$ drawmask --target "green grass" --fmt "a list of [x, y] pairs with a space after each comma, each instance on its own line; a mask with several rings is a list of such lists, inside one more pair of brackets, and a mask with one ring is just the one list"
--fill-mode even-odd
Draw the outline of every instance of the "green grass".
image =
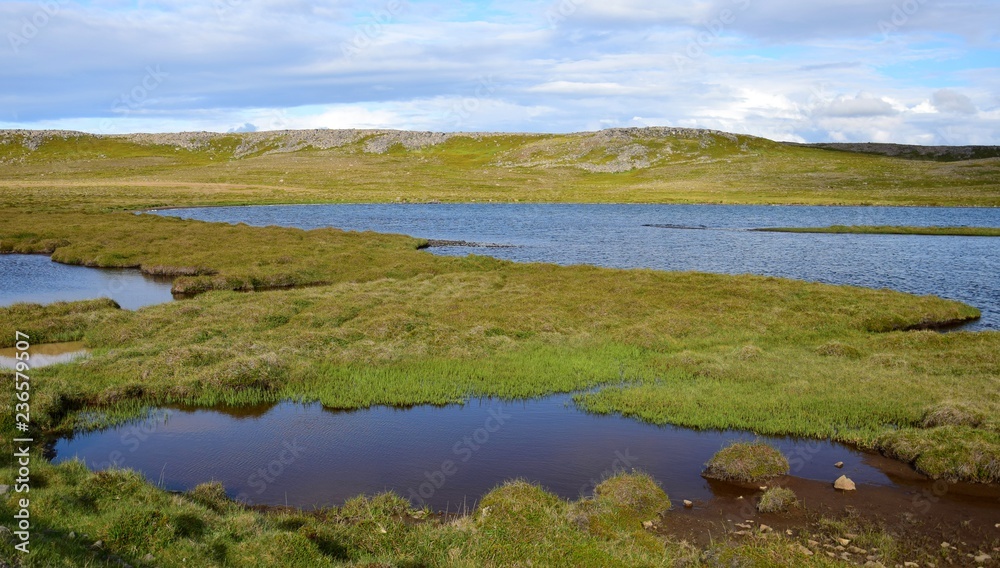
[[757, 504], [757, 510], [762, 513], [775, 513], [784, 512], [798, 504], [797, 495], [790, 489], [782, 487], [769, 487], [761, 496]]
[[788, 460], [775, 448], [765, 443], [759, 442], [752, 443], [736, 442], [722, 449], [712, 456], [707, 464], [703, 475], [709, 478], [746, 483], [759, 483], [775, 477], [787, 474], [790, 468]]
[[824, 228], [810, 228], [806, 227], [790, 228], [775, 228], [755, 229], [756, 231], [771, 232], [800, 233], [842, 234], [877, 234], [900, 235], [949, 236], [992, 237], [1000, 237], [1000, 228], [964, 227], [919, 227], [897, 226], [842, 226], [838, 225]]

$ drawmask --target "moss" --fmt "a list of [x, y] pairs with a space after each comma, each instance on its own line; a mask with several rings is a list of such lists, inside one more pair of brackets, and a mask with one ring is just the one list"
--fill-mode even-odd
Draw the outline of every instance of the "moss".
[[774, 477], [787, 474], [790, 468], [788, 460], [782, 455], [780, 451], [765, 443], [758, 442], [752, 443], [745, 443], [737, 442], [717, 452], [706, 465], [706, 469], [703, 474], [707, 477], [716, 479], [749, 483], [762, 482]]

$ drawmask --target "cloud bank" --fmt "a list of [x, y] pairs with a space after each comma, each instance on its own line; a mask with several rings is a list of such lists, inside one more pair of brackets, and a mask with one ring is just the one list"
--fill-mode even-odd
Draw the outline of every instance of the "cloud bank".
[[1000, 36], [994, 23], [1000, 20], [1000, 2], [961, 0], [828, 0], [819, 4], [787, 0], [698, 0], [684, 3], [637, 0], [469, 1], [448, 0], [306, 1], [292, 0], [91, 0], [0, 2], [0, 128], [63, 128], [105, 133], [204, 130], [223, 132], [299, 128], [391, 128], [448, 131], [470, 130], [568, 132], [619, 126], [665, 125], [712, 128], [794, 141], [870, 141], [927, 144], [1000, 144]]

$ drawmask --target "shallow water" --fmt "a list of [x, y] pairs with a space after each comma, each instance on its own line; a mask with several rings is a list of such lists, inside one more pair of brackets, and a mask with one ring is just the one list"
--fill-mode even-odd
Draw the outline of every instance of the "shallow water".
[[60, 264], [43, 255], [0, 254], [0, 307], [20, 302], [48, 304], [59, 301], [73, 301], [100, 298], [111, 298], [123, 308], [131, 310], [172, 300], [171, 281], [144, 275], [137, 269], [101, 269]]
[[[29, 357], [26, 361], [30, 368], [33, 369], [70, 362], [87, 356], [88, 352], [82, 342], [63, 342], [65, 343], [31, 344], [28, 350]], [[18, 361], [16, 357], [19, 351], [14, 348], [2, 348], [0, 352], [0, 369], [15, 369]]]
[[[383, 407], [354, 411], [330, 411], [317, 404], [284, 403], [272, 406], [227, 410], [159, 409], [146, 419], [112, 429], [59, 440], [55, 446], [56, 462], [78, 457], [94, 470], [115, 465], [141, 470], [150, 480], [172, 490], [184, 490], [209, 480], [222, 481], [230, 495], [255, 504], [302, 506], [335, 505], [357, 495], [393, 490], [419, 505], [454, 511], [470, 506], [491, 489], [508, 479], [521, 478], [540, 484], [566, 499], [590, 493], [602, 478], [616, 470], [640, 469], [652, 474], [674, 499], [706, 500], [714, 495], [713, 485], [699, 476], [707, 459], [729, 441], [756, 439], [752, 434], [659, 427], [616, 416], [596, 416], [577, 411], [568, 394], [527, 401], [476, 400], [464, 405], [399, 409]], [[789, 457], [794, 476], [831, 482], [842, 473], [863, 484], [893, 485], [891, 478], [875, 466], [880, 459], [831, 442], [766, 437]], [[832, 467], [838, 460], [845, 463], [843, 470]]]
[[[463, 255], [474, 253], [517, 261], [568, 264], [584, 263], [617, 268], [645, 268], [737, 274], [749, 273], [828, 283], [892, 289], [923, 295], [928, 294], [962, 301], [981, 309], [984, 318], [965, 329], [1000, 329], [1000, 238], [805, 234], [752, 232], [748, 229], [774, 227], [823, 227], [833, 225], [879, 225], [1000, 227], [1000, 209], [952, 208], [661, 205], [490, 204], [379, 204], [369, 205], [256, 206], [166, 210], [158, 214], [211, 221], [311, 228], [326, 227], [405, 234], [430, 239], [513, 245], [509, 248], [440, 247], [431, 250], [438, 254]], [[652, 227], [644, 225], [671, 225], [696, 229]]]

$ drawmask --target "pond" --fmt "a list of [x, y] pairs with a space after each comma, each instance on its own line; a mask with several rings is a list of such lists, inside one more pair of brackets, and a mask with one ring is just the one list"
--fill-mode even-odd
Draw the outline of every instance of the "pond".
[[145, 306], [172, 301], [170, 280], [148, 276], [135, 269], [101, 269], [60, 264], [43, 255], [0, 254], [0, 307], [20, 302], [48, 304], [59, 301], [75, 301], [105, 297], [115, 300], [122, 308], [132, 310]]
[[[65, 343], [31, 344], [28, 350], [29, 358], [27, 362], [31, 369], [35, 369], [53, 365], [71, 362], [87, 356], [88, 352], [82, 342], [63, 342]], [[18, 361], [17, 357], [18, 351], [14, 348], [2, 348], [0, 352], [0, 369], [16, 369]]]
[[[729, 441], [756, 439], [752, 434], [659, 427], [616, 416], [598, 416], [577, 411], [569, 394], [527, 401], [475, 400], [463, 405], [401, 409], [381, 407], [355, 411], [330, 411], [317, 404], [283, 403], [264, 407], [210, 410], [175, 408], [153, 410], [147, 418], [111, 429], [64, 438], [55, 443], [56, 462], [79, 457], [93, 470], [116, 466], [134, 468], [169, 490], [185, 490], [212, 479], [223, 483], [230, 495], [254, 504], [308, 507], [342, 503], [353, 496], [393, 490], [417, 504], [451, 512], [473, 506], [482, 495], [506, 480], [522, 478], [539, 484], [567, 499], [591, 493], [598, 482], [616, 470], [640, 469], [653, 475], [675, 499], [708, 500], [714, 496], [713, 485], [700, 476], [706, 461]], [[794, 476], [831, 482], [843, 473], [862, 485], [894, 485], [892, 477], [878, 468], [886, 460], [826, 441], [766, 438], [788, 455]], [[842, 470], [833, 466], [839, 460], [845, 464]]]
[[1000, 227], [1000, 209], [966, 208], [665, 205], [483, 204], [377, 204], [359, 205], [255, 206], [163, 210], [157, 214], [210, 221], [313, 228], [326, 227], [406, 234], [422, 238], [510, 246], [499, 248], [448, 246], [431, 248], [434, 253], [457, 255], [476, 253], [517, 261], [568, 264], [582, 263], [619, 268], [645, 268], [737, 274], [749, 273], [836, 284], [893, 289], [921, 295], [931, 294], [968, 303], [982, 310], [983, 318], [964, 329], [1000, 329], [1000, 238], [808, 234], [754, 232], [749, 229], [773, 227], [823, 227], [833, 225], [879, 225]]

